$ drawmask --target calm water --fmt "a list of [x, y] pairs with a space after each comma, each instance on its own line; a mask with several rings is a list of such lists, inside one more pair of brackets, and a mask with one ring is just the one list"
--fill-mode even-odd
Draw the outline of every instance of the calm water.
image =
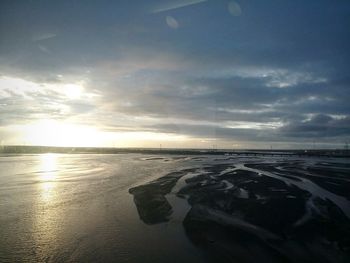
[[132, 197], [128, 192], [128, 189], [161, 176], [173, 170], [177, 170], [186, 163], [180, 160], [169, 159], [169, 161], [149, 160], [149, 156], [133, 154], [113, 155], [77, 155], [44, 154], [40, 155], [0, 156], [0, 262], [150, 262], [203, 262], [203, 257], [188, 240], [183, 231], [181, 220], [174, 219], [167, 223], [149, 226], [140, 221]]

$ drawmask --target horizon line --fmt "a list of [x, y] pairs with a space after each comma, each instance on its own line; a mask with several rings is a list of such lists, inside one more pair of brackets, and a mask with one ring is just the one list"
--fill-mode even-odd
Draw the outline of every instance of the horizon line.
[[[127, 147], [105, 146], [65, 146], [43, 145], [29, 145], [14, 144], [10, 145], [0, 145], [0, 149], [2, 148], [9, 147], [42, 148], [52, 148], [65, 149], [69, 148], [74, 149], [98, 149], [121, 150], [156, 150], [160, 151], [171, 150], [204, 150], [209, 151], [207, 150], [214, 151], [252, 151], [318, 151], [341, 150], [346, 151], [350, 149], [342, 148], [224, 148], [214, 147], [204, 148], [182, 147], [139, 147], [133, 146]], [[212, 146], [217, 146], [216, 144]]]

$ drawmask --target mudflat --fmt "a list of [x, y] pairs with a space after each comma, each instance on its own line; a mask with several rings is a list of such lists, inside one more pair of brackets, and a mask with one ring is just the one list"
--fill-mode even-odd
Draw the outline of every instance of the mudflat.
[[171, 194], [186, 202], [189, 207], [183, 207], [183, 227], [187, 236], [196, 247], [205, 253], [210, 262], [350, 262], [350, 166], [348, 161], [344, 159], [310, 158], [240, 158], [226, 157], [209, 157], [192, 162], [192, 167], [168, 174], [154, 181], [130, 189], [129, 192], [133, 195], [141, 220], [148, 224], [155, 224], [172, 220], [172, 212], [178, 210], [176, 202], [170, 200]]

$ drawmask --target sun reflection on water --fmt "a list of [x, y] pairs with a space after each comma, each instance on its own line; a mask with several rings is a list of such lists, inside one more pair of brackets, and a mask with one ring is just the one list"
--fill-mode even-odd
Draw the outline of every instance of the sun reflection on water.
[[39, 178], [40, 183], [41, 197], [42, 201], [47, 202], [49, 202], [53, 195], [55, 186], [56, 186], [57, 168], [57, 155], [49, 153], [48, 154], [44, 154], [40, 156], [40, 165], [39, 169], [40, 173]]
[[38, 174], [37, 178], [38, 184], [38, 199], [36, 200], [35, 217], [33, 228], [33, 240], [36, 245], [35, 251], [38, 261], [47, 261], [52, 254], [52, 249], [59, 232], [59, 225], [58, 221], [60, 218], [60, 211], [55, 208], [55, 205], [58, 199], [57, 190], [57, 180], [59, 172], [59, 155], [57, 154], [48, 153], [46, 154], [39, 155], [38, 166]]

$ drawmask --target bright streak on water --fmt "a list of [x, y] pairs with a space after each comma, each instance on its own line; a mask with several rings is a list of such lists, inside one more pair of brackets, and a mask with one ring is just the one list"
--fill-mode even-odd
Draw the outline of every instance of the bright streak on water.
[[48, 153], [49, 154], [44, 154], [40, 156], [40, 160], [39, 169], [41, 172], [38, 177], [38, 178], [40, 182], [41, 195], [42, 201], [47, 202], [49, 202], [51, 197], [54, 195], [54, 189], [56, 184], [55, 180], [57, 175], [57, 160], [58, 156], [57, 155]]

